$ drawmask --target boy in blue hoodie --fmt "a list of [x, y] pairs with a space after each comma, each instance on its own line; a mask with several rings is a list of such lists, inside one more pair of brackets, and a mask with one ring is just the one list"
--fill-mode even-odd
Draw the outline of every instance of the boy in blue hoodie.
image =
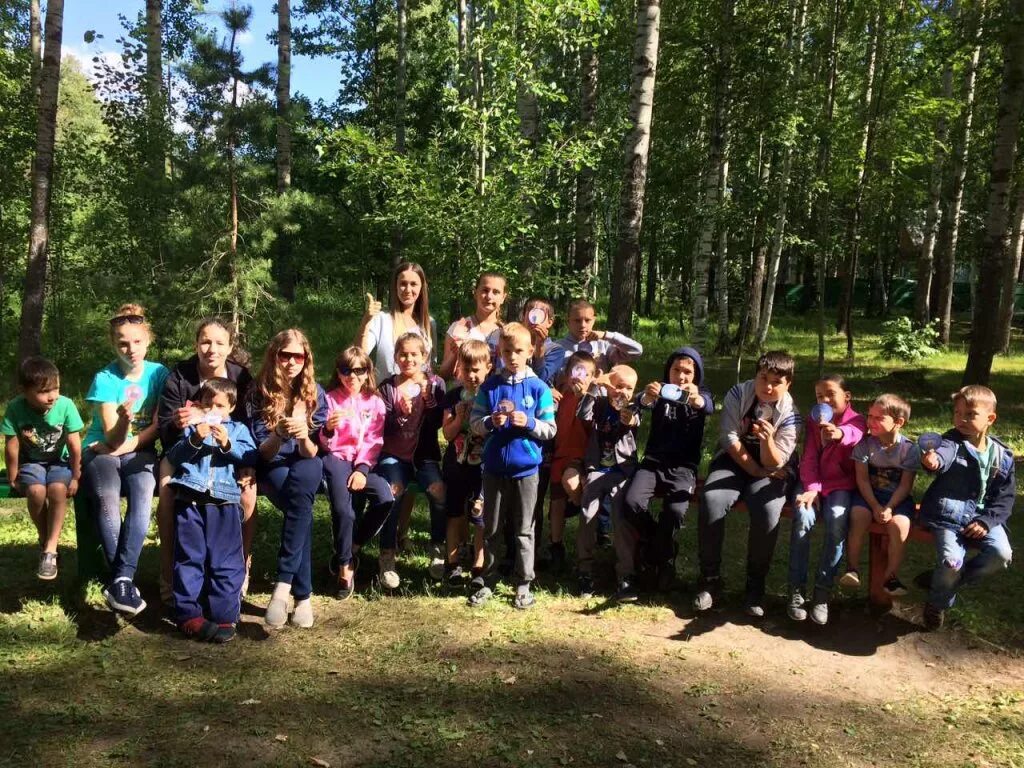
[[[616, 596], [619, 601], [635, 601], [637, 597], [633, 582], [636, 550], [639, 543], [649, 564], [654, 567], [659, 588], [668, 589], [675, 574], [675, 534], [681, 525], [693, 494], [701, 458], [705, 418], [715, 410], [711, 392], [703, 386], [703, 360], [695, 348], [683, 346], [671, 353], [666, 361], [662, 380], [649, 383], [639, 398], [640, 407], [652, 410], [652, 422], [644, 457], [626, 493], [620, 517], [616, 519], [615, 534], [619, 588]], [[661, 513], [656, 522], [649, 511], [650, 502], [656, 494], [663, 498]]]
[[513, 575], [516, 585], [515, 608], [526, 609], [536, 602], [529, 589], [533, 579], [535, 541], [534, 516], [539, 479], [538, 472], [542, 457], [541, 442], [552, 439], [556, 431], [554, 402], [550, 389], [529, 367], [534, 347], [530, 331], [522, 324], [512, 323], [502, 328], [498, 349], [504, 365], [503, 371], [488, 378], [478, 391], [470, 417], [472, 431], [485, 437], [482, 467], [482, 482], [484, 501], [485, 572], [472, 580], [469, 605], [481, 606], [492, 596], [488, 583], [495, 570], [494, 550], [503, 537], [503, 519], [507, 515], [512, 517], [516, 534], [516, 551]]
[[230, 418], [238, 395], [236, 385], [226, 378], [212, 378], [203, 383], [198, 394], [201, 409], [196, 415], [196, 424], [187, 427], [181, 438], [167, 453], [167, 458], [175, 470], [170, 483], [175, 489], [175, 555], [173, 573], [174, 610], [176, 623], [185, 635], [203, 641], [222, 643], [233, 638], [240, 610], [242, 586], [246, 572], [242, 546], [240, 495], [236, 474], [238, 467], [253, 465], [257, 448], [247, 426]]
[[[944, 621], [945, 611], [953, 605], [960, 588], [1006, 568], [1012, 556], [1005, 525], [1012, 512], [1015, 496], [1014, 458], [1008, 446], [988, 433], [996, 418], [996, 396], [987, 386], [965, 386], [953, 395], [953, 429], [944, 434], [940, 448], [922, 454], [921, 467], [937, 476], [926, 492], [921, 504], [921, 520], [933, 531], [938, 561], [932, 576], [930, 592], [923, 612], [927, 629], [939, 629]], [[967, 549], [979, 550], [973, 558], [966, 559]]]

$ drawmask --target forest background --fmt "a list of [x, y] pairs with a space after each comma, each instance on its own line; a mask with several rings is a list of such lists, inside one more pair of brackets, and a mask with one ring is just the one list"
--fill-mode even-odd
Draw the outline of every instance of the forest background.
[[[68, 45], [97, 52], [87, 76], [74, 57], [61, 60], [63, 1], [11, 0], [0, 11], [0, 368], [13, 371], [17, 357], [42, 350], [81, 383], [107, 354], [103, 322], [120, 302], [136, 299], [150, 308], [165, 353], [187, 350], [193, 319], [216, 310], [236, 319], [254, 350], [276, 329], [295, 321], [297, 305], [356, 321], [366, 292], [384, 295], [391, 266], [404, 258], [423, 263], [430, 281], [432, 311], [442, 324], [466, 310], [475, 274], [492, 268], [510, 276], [512, 314], [531, 293], [549, 296], [562, 308], [572, 295], [590, 295], [607, 313], [609, 327], [627, 332], [649, 317], [660, 336], [679, 336], [720, 354], [749, 354], [763, 347], [779, 312], [817, 315], [822, 336], [846, 331], [848, 356], [857, 353], [854, 316], [909, 315], [908, 334], [940, 344], [969, 343], [966, 381], [987, 381], [994, 355], [1008, 351], [1024, 229], [1024, 164], [1016, 158], [1024, 96], [1024, 0], [793, 0], [771, 3], [724, 0], [665, 4], [652, 0], [312, 0], [274, 4], [276, 61], [246, 60], [244, 53], [253, 11], [246, 3], [141, 0], [114, 42], [91, 31]], [[293, 53], [321, 60], [338, 96], [311, 102], [290, 84]], [[971, 323], [959, 336], [956, 317]]]

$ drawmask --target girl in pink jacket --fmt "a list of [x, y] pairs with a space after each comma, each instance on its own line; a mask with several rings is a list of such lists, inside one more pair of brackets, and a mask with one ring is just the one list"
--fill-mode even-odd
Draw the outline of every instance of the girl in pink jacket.
[[[377, 395], [373, 367], [367, 354], [359, 347], [351, 346], [340, 353], [335, 364], [336, 387], [326, 394], [328, 416], [320, 437], [335, 539], [335, 552], [331, 571], [337, 575], [336, 597], [347, 600], [353, 594], [356, 554], [361, 546], [378, 533], [388, 516], [395, 498], [386, 480], [373, 472], [382, 447], [385, 412], [384, 401]], [[365, 495], [369, 508], [356, 524], [353, 494]]]
[[[807, 420], [805, 449], [800, 464], [800, 479], [802, 488], [795, 499], [790, 548], [789, 581], [790, 594], [788, 613], [791, 619], [799, 621], [807, 618], [809, 604], [811, 619], [818, 624], [826, 624], [828, 617], [828, 604], [847, 536], [849, 512], [856, 481], [852, 452], [865, 433], [866, 421], [851, 406], [852, 397], [842, 376], [830, 373], [815, 383], [816, 404]], [[806, 590], [810, 555], [810, 533], [817, 518], [821, 519], [825, 529], [825, 538], [815, 579], [813, 598], [808, 599]]]

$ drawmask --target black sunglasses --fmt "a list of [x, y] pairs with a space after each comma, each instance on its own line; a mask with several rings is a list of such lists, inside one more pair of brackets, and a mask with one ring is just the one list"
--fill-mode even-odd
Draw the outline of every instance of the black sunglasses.
[[126, 314], [111, 318], [109, 322], [112, 327], [118, 327], [124, 324], [143, 324], [145, 320], [144, 316], [136, 314]]
[[368, 367], [358, 367], [352, 368], [345, 366], [339, 366], [337, 370], [340, 375], [345, 376], [351, 375], [362, 376], [366, 375], [368, 371]]

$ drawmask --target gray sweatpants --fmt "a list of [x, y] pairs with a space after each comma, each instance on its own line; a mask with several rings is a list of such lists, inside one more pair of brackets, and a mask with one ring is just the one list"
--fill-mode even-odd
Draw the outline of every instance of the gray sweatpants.
[[504, 520], [511, 516], [516, 551], [514, 561], [513, 580], [517, 586], [528, 586], [534, 579], [535, 539], [534, 512], [538, 491], [539, 477], [537, 473], [521, 478], [515, 478], [485, 473], [481, 476], [484, 502], [485, 569], [484, 576], [489, 582], [493, 580], [497, 559], [494, 554], [505, 541]]
[[613, 520], [619, 520], [623, 493], [629, 481], [630, 475], [622, 471], [613, 470], [605, 472], [592, 471], [587, 475], [581, 501], [581, 513], [578, 526], [576, 543], [577, 557], [577, 568], [580, 574], [592, 575], [594, 555], [596, 548], [598, 525], [598, 515], [602, 499], [607, 496], [611, 499]]

